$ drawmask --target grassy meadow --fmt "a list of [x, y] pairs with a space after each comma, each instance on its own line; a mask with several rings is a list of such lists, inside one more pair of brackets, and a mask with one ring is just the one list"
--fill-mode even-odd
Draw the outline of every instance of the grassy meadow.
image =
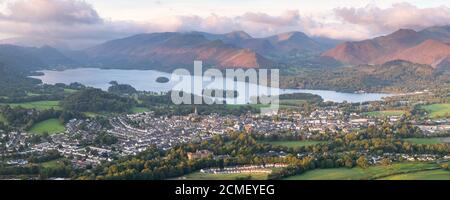
[[450, 138], [448, 137], [438, 137], [434, 138], [411, 138], [403, 139], [403, 140], [416, 144], [435, 144], [446, 143], [450, 143]]
[[5, 123], [3, 124], [8, 124], [8, 122], [6, 118], [0, 113], [0, 122]]
[[60, 110], [62, 109], [59, 104], [59, 101], [36, 101], [32, 102], [18, 103], [14, 103], [2, 104], [4, 105], [8, 105], [12, 107], [20, 107], [18, 106], [28, 109], [46, 110], [51, 109]]
[[450, 103], [448, 104], [436, 104], [428, 105], [421, 107], [424, 109], [428, 112], [428, 115], [432, 118], [437, 118], [450, 117]]
[[65, 131], [65, 128], [63, 124], [62, 125], [58, 119], [50, 119], [34, 124], [29, 131], [30, 132], [34, 134], [45, 134], [43, 133], [53, 134], [60, 133]]
[[[402, 163], [394, 163], [389, 166], [381, 166], [383, 165], [372, 166], [366, 169], [358, 168], [360, 167], [348, 168], [318, 169], [306, 172], [302, 174], [286, 178], [286, 180], [362, 180], [385, 179], [398, 179], [404, 177], [410, 179], [417, 179], [421, 180], [426, 178], [431, 179], [441, 179], [450, 180], [450, 171], [445, 171], [439, 168], [438, 164], [432, 163], [425, 163], [407, 162]], [[436, 176], [436, 172], [441, 175], [438, 177]], [[438, 170], [439, 172], [434, 171]], [[426, 176], [431, 175], [428, 177]]]
[[384, 111], [380, 111], [366, 112], [362, 114], [369, 117], [381, 117], [396, 116], [400, 116], [406, 113], [405, 111], [401, 110], [388, 110]]

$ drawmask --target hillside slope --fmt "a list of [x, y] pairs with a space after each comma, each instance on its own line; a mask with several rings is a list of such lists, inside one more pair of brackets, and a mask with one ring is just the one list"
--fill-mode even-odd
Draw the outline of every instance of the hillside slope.
[[407, 29], [401, 29], [391, 34], [384, 36], [362, 41], [354, 42], [346, 42], [338, 46], [323, 53], [322, 56], [329, 57], [347, 64], [357, 65], [364, 64], [382, 64], [386, 62], [399, 59], [416, 63], [430, 65], [436, 68], [446, 67], [449, 53], [450, 30], [450, 26], [445, 26], [443, 27], [433, 27], [418, 31]]

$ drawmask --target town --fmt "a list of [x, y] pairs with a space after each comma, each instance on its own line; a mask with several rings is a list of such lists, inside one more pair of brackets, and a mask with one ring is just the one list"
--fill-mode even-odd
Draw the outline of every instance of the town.
[[[104, 162], [109, 162], [125, 156], [135, 156], [151, 147], [166, 151], [181, 144], [197, 143], [210, 140], [215, 136], [226, 136], [232, 133], [241, 132], [263, 138], [272, 138], [287, 133], [303, 140], [325, 140], [324, 136], [331, 137], [340, 133], [349, 133], [375, 126], [381, 126], [386, 122], [393, 125], [404, 119], [405, 115], [392, 115], [385, 118], [377, 117], [372, 117], [355, 112], [350, 112], [338, 104], [329, 106], [317, 107], [308, 113], [294, 110], [282, 110], [277, 114], [272, 116], [250, 113], [239, 115], [227, 115], [221, 116], [217, 114], [199, 115], [196, 108], [190, 115], [157, 116], [151, 111], [133, 114], [124, 114], [109, 118], [107, 124], [103, 125], [93, 119], [71, 119], [65, 126], [65, 131], [58, 134], [51, 135], [45, 142], [31, 144], [30, 139], [32, 135], [25, 132], [1, 132], [1, 144], [4, 148], [1, 152], [2, 157], [18, 158], [5, 161], [9, 165], [16, 166], [27, 165], [27, 160], [19, 158], [27, 154], [44, 154], [54, 151], [71, 160], [73, 167], [77, 169], [83, 169], [95, 167]], [[450, 134], [450, 118], [445, 118], [433, 120], [419, 121], [411, 120], [412, 125], [421, 130], [422, 137], [443, 136]], [[449, 159], [449, 155], [444, 156], [427, 154], [405, 154], [401, 152], [394, 154], [387, 153], [383, 156], [389, 156], [392, 161], [400, 160], [415, 161], [433, 161], [443, 159]], [[384, 158], [378, 155], [368, 155], [363, 150], [357, 154], [369, 156], [369, 162], [373, 164], [378, 163]], [[270, 151], [259, 155], [263, 156], [271, 156], [284, 157], [287, 153]], [[100, 142], [94, 143], [100, 135], [112, 141], [104, 143]], [[311, 156], [315, 153], [297, 154], [299, 158]], [[195, 152], [188, 155], [189, 159], [196, 156]], [[448, 143], [448, 137], [442, 141]], [[221, 157], [230, 155], [214, 155]], [[361, 105], [358, 107], [367, 107], [367, 105]], [[202, 158], [201, 153], [197, 158]], [[18, 157], [12, 155], [23, 155]], [[208, 153], [203, 157], [208, 157]]]

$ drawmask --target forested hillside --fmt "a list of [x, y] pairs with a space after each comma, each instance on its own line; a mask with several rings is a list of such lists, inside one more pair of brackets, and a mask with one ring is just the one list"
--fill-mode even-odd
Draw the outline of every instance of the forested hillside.
[[281, 86], [285, 88], [297, 88], [320, 89], [344, 91], [352, 92], [360, 90], [369, 91], [402, 92], [422, 90], [438, 86], [442, 86], [450, 84], [450, 77], [447, 72], [434, 70], [431, 66], [416, 64], [404, 61], [392, 61], [382, 65], [363, 65], [352, 67], [345, 67], [334, 70], [327, 70], [319, 69], [296, 75], [288, 76], [281, 81]]

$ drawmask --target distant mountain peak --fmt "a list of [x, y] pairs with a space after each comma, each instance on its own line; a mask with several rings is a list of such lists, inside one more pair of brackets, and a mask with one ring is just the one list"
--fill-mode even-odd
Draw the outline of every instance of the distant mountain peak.
[[142, 36], [134, 36], [108, 42], [86, 50], [86, 55], [88, 55], [91, 63], [97, 63], [102, 66], [127, 66], [136, 68], [140, 68], [165, 70], [170, 70], [176, 67], [191, 67], [195, 59], [203, 60], [205, 65], [216, 66], [221, 68], [234, 67], [254, 68], [255, 67], [273, 65], [273, 62], [264, 58], [252, 50], [239, 47], [223, 39], [229, 38], [231, 40], [238, 40], [251, 37], [244, 32], [235, 32], [229, 33], [227, 37], [226, 34], [221, 35], [198, 32], [189, 32], [185, 33], [170, 33], [150, 34]]
[[397, 59], [406, 60], [416, 63], [429, 65], [437, 69], [439, 65], [443, 65], [441, 63], [450, 57], [450, 46], [446, 44], [436, 40], [432, 39], [428, 39], [418, 45], [404, 50], [381, 60], [378, 62], [384, 62], [387, 60], [393, 60]]
[[67, 57], [62, 53], [56, 49], [50, 46], [34, 47], [25, 47], [8, 44], [0, 44], [0, 62], [8, 66], [24, 69], [38, 69], [48, 67], [69, 66], [78, 65], [75, 61]]
[[[399, 29], [393, 33], [386, 36], [380, 37], [381, 38], [389, 38], [392, 40], [404, 40], [409, 43], [419, 39], [421, 39], [422, 35], [418, 32], [414, 30], [410, 29]], [[418, 42], [420, 42], [419, 40]]]
[[380, 64], [392, 60], [404, 60], [432, 66], [436, 68], [437, 64], [436, 63], [450, 55], [450, 46], [446, 44], [450, 41], [450, 33], [447, 29], [447, 27], [434, 27], [432, 28], [428, 28], [421, 31], [417, 31], [410, 29], [400, 29], [388, 35], [371, 39], [355, 42], [346, 42], [324, 53], [323, 55], [329, 57], [333, 58], [347, 64]]
[[302, 32], [295, 31], [291, 31], [291, 32], [282, 33], [277, 35], [278, 41], [285, 41], [295, 39], [303, 39], [310, 38], [307, 35]]
[[410, 34], [414, 34], [418, 32], [412, 29], [402, 29], [404, 28], [400, 29], [391, 34], [392, 35], [399, 35]]
[[227, 37], [237, 39], [252, 39], [252, 38], [249, 34], [245, 32], [240, 30], [241, 31], [233, 31], [224, 35]]
[[180, 46], [188, 46], [203, 43], [208, 42], [208, 41], [203, 35], [199, 34], [185, 33], [186, 34], [176, 35], [170, 38], [165, 42], [167, 45]]

